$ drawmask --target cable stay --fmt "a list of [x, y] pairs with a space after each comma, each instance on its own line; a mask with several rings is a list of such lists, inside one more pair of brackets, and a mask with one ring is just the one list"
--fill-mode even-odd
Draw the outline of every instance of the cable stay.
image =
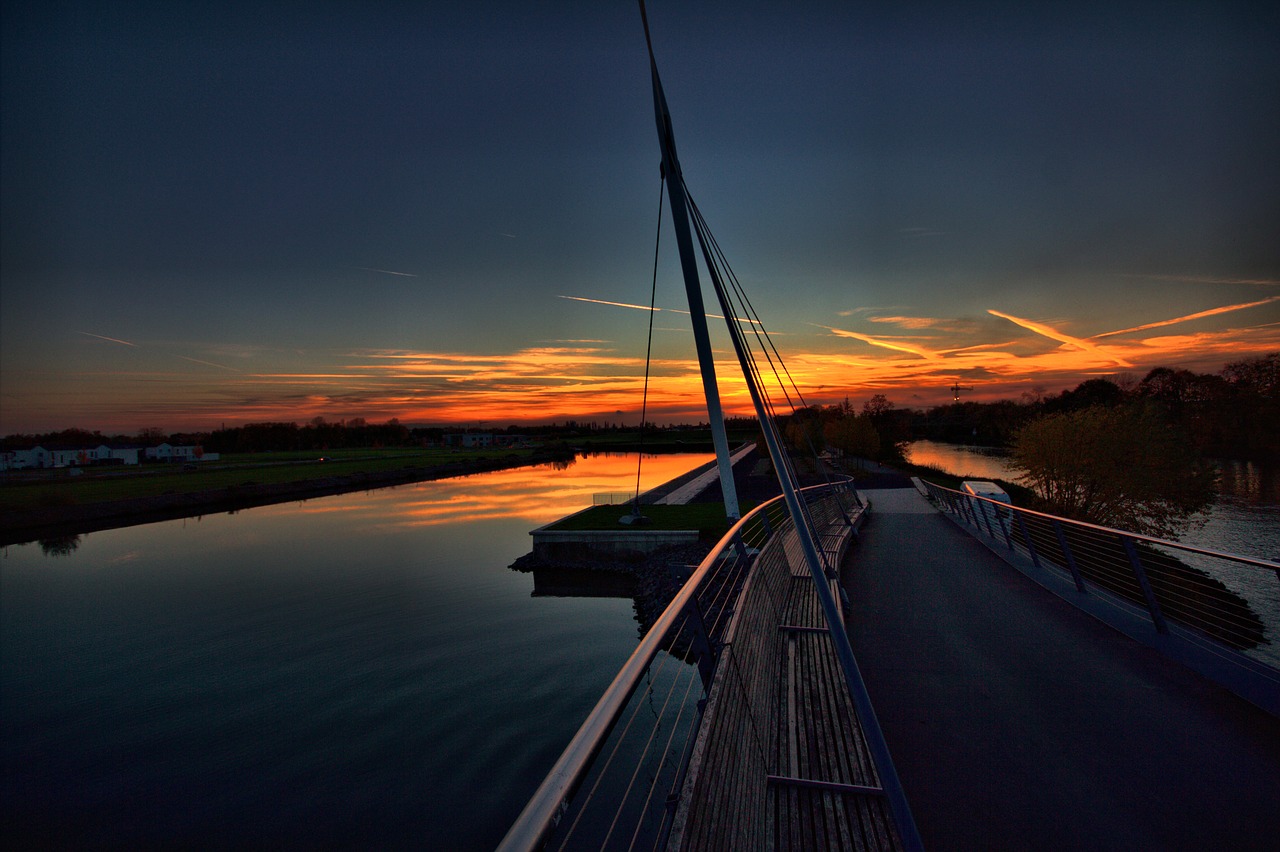
[[[639, 0], [650, 63], [656, 122], [662, 154], [663, 170], [671, 185], [668, 194], [712, 428], [728, 516], [739, 517], [722, 415], [691, 232], [696, 232], [702, 256], [718, 301], [788, 509], [818, 596], [840, 665], [882, 781], [901, 838], [908, 849], [922, 848], [918, 833], [854, 655], [828, 577], [831, 568], [815, 544], [814, 525], [800, 497], [795, 471], [783, 449], [776, 425], [775, 403], [767, 392], [761, 370], [742, 326], [753, 327], [765, 359], [772, 366], [776, 354], [736, 277], [732, 273], [703, 218], [690, 198], [678, 161], [672, 125], [653, 50], [644, 2]], [[775, 367], [774, 376], [781, 386], [781, 377]], [[784, 384], [782, 394], [790, 400]]]
[[650, 376], [653, 330], [653, 318], [656, 311], [656, 290], [659, 255], [661, 240], [662, 212], [665, 189], [665, 173], [660, 178], [660, 187], [651, 289], [643, 391], [637, 457], [636, 482], [631, 514], [620, 519], [619, 523], [636, 525], [648, 523], [648, 519], [640, 511], [641, 476], [644, 439], [647, 414], [647, 398]]

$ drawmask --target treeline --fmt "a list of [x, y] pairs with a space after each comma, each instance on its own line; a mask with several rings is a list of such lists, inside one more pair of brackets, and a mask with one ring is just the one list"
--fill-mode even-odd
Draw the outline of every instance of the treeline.
[[1140, 380], [1099, 378], [1090, 380], [1054, 396], [988, 403], [964, 402], [933, 408], [912, 419], [911, 436], [955, 443], [972, 443], [988, 446], [1011, 446], [1015, 435], [1026, 424], [1043, 416], [1081, 411], [1097, 405], [1110, 410], [1139, 400], [1157, 406], [1171, 422], [1181, 428], [1201, 456], [1266, 461], [1280, 461], [1280, 353], [1230, 363], [1218, 373], [1202, 374], [1183, 369], [1156, 367]]
[[[16, 433], [0, 439], [0, 450], [26, 449], [39, 444], [47, 448], [66, 447], [95, 447], [99, 445], [150, 447], [166, 442], [177, 445], [199, 445], [209, 452], [232, 453], [441, 445], [448, 433], [483, 432], [495, 435], [518, 435], [545, 443], [550, 443], [621, 434], [638, 434], [638, 427], [607, 422], [571, 420], [541, 425], [510, 425], [504, 428], [455, 426], [447, 427], [407, 427], [394, 418], [385, 423], [370, 423], [362, 418], [332, 421], [316, 417], [304, 424], [288, 421], [267, 421], [203, 432], [168, 433], [157, 427], [150, 427], [133, 434], [109, 434], [77, 428], [44, 433]], [[709, 433], [709, 425], [704, 423], [662, 426], [646, 423], [645, 431]], [[748, 434], [755, 430], [755, 418], [725, 418], [731, 434]]]
[[1160, 411], [1164, 419], [1185, 435], [1198, 456], [1269, 461], [1280, 461], [1280, 352], [1264, 356], [1232, 363], [1216, 374], [1200, 374], [1184, 369], [1154, 368], [1139, 381], [1120, 377], [1091, 379], [1056, 395], [990, 402], [959, 402], [922, 411], [898, 408], [882, 394], [876, 394], [856, 409], [848, 400], [834, 406], [809, 406], [782, 419], [783, 434], [790, 446], [801, 454], [825, 448], [882, 460], [900, 459], [903, 443], [917, 439], [1011, 448], [1018, 433], [1028, 424], [1047, 416], [1082, 411], [1092, 408], [1117, 409], [1136, 402]]
[[824, 450], [833, 450], [848, 455], [884, 461], [902, 461], [904, 444], [911, 439], [911, 425], [916, 412], [906, 409], [898, 409], [884, 394], [876, 394], [856, 410], [847, 397], [841, 404], [824, 407], [817, 405], [799, 409], [780, 419], [779, 424], [782, 436], [792, 452], [805, 456]]
[[167, 433], [157, 428], [147, 428], [135, 433], [123, 433], [105, 434], [97, 430], [91, 431], [80, 428], [71, 428], [62, 430], [42, 433], [16, 433], [0, 438], [0, 449], [9, 450], [28, 449], [38, 445], [49, 449], [66, 447], [81, 448], [91, 448], [105, 444], [109, 446], [153, 447], [166, 442], [175, 445], [201, 445], [207, 437], [207, 433], [200, 432], [192, 433], [185, 432]]
[[293, 422], [262, 422], [215, 430], [209, 433], [204, 442], [205, 450], [221, 453], [243, 453], [296, 450], [316, 450], [402, 446], [425, 442], [428, 436], [416, 433], [424, 430], [411, 430], [394, 418], [383, 424], [370, 424], [362, 418], [333, 422], [318, 417], [301, 426]]
[[[1159, 366], [1138, 381], [1124, 377], [1091, 379], [1059, 394], [985, 403], [959, 402], [922, 411], [898, 408], [881, 393], [856, 408], [847, 400], [834, 406], [811, 406], [782, 419], [787, 441], [800, 452], [830, 448], [884, 461], [900, 458], [903, 443], [916, 439], [1009, 447], [1022, 427], [1044, 416], [1081, 411], [1097, 405], [1111, 409], [1137, 400], [1158, 406], [1169, 420], [1181, 428], [1201, 456], [1280, 462], [1280, 353], [1234, 362], [1213, 375]], [[571, 420], [564, 423], [484, 429], [407, 427], [395, 419], [376, 425], [359, 418], [330, 422], [319, 416], [302, 426], [292, 422], [254, 423], [202, 433], [166, 433], [155, 427], [130, 435], [73, 429], [37, 434], [16, 434], [0, 439], [0, 447], [7, 450], [43, 445], [47, 447], [114, 445], [153, 446], [166, 441], [176, 445], [201, 445], [210, 452], [229, 453], [441, 444], [446, 432], [473, 431], [528, 435], [542, 440], [635, 430], [621, 424]], [[754, 418], [728, 418], [725, 423], [730, 431], [749, 435], [757, 429]], [[702, 424], [664, 427], [663, 431], [708, 428]]]
[[[566, 422], [531, 426], [511, 425], [505, 428], [423, 427], [407, 427], [394, 418], [383, 424], [368, 423], [362, 418], [331, 422], [318, 417], [301, 426], [293, 422], [262, 422], [215, 430], [203, 437], [203, 445], [208, 451], [223, 453], [244, 453], [278, 451], [411, 446], [437, 446], [443, 443], [446, 435], [464, 432], [481, 432], [497, 435], [518, 435], [542, 442], [552, 442], [634, 430], [608, 423], [571, 420]], [[678, 431], [699, 427], [673, 426], [665, 429]]]

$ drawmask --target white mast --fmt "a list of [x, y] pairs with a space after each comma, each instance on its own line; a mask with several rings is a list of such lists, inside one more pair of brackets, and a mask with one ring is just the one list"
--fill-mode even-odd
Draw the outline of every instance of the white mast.
[[[650, 44], [649, 48], [657, 124], [662, 152], [662, 170], [669, 184], [668, 195], [684, 279], [712, 435], [718, 466], [727, 518], [734, 519], [741, 517], [735, 486], [728, 442], [720, 400], [695, 254], [690, 231], [684, 186], [676, 153], [670, 115], [668, 111]], [[644, 23], [648, 41], [647, 17]], [[642, 18], [645, 9], [641, 3]]]

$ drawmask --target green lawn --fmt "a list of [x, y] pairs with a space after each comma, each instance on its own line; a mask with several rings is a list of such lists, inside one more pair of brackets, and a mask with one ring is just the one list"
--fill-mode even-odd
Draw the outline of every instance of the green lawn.
[[[728, 531], [730, 525], [725, 516], [723, 503], [694, 503], [683, 505], [643, 505], [641, 509], [644, 516], [650, 519], [651, 523], [633, 528], [652, 530], [684, 530], [697, 529], [703, 538], [718, 538]], [[630, 527], [619, 522], [619, 518], [631, 513], [630, 505], [608, 505], [595, 507], [557, 522], [552, 528], [567, 531], [622, 530]], [[754, 508], [754, 504], [745, 504], [740, 507], [744, 514]]]
[[69, 469], [48, 470], [36, 479], [17, 476], [0, 479], [0, 511], [91, 504], [96, 502], [225, 488], [232, 486], [294, 482], [452, 463], [463, 463], [483, 458], [530, 457], [532, 449], [455, 451], [440, 449], [395, 448], [249, 454], [229, 454], [216, 461], [196, 463], [193, 471], [176, 464], [86, 468], [80, 476], [72, 476]]

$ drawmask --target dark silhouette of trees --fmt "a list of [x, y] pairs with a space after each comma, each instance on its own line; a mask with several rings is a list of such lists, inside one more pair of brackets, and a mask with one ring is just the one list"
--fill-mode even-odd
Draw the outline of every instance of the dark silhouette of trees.
[[1280, 352], [1261, 357], [1227, 364], [1221, 374], [1229, 389], [1230, 403], [1217, 412], [1224, 420], [1222, 430], [1225, 439], [1230, 440], [1230, 450], [1227, 454], [1243, 458], [1280, 460]]
[[839, 416], [831, 418], [824, 424], [824, 436], [827, 446], [848, 456], [872, 459], [879, 459], [881, 455], [881, 446], [879, 434], [868, 415], [856, 415], [840, 412]]
[[913, 415], [909, 437], [990, 446], [1011, 446], [1019, 429], [1042, 415], [1075, 412], [1095, 407], [1114, 408], [1140, 401], [1158, 408], [1171, 421], [1184, 430], [1187, 440], [1202, 456], [1276, 462], [1280, 458], [1280, 352], [1228, 364], [1220, 373], [1201, 374], [1185, 369], [1156, 367], [1139, 380], [1126, 374], [1108, 378], [1091, 379], [1058, 394], [1024, 393], [1021, 399], [983, 403], [967, 401], [940, 406]]
[[1076, 411], [1099, 405], [1112, 408], [1125, 400], [1125, 394], [1116, 383], [1104, 378], [1098, 378], [1085, 381], [1072, 390], [1063, 391], [1059, 396], [1048, 401], [1043, 408], [1048, 412]]
[[[855, 440], [853, 432], [864, 427], [834, 424], [844, 418], [865, 417], [876, 432], [879, 460], [900, 459], [902, 445], [917, 438], [1000, 447], [1011, 446], [1019, 429], [1040, 416], [1099, 408], [1112, 409], [1140, 401], [1153, 406], [1184, 430], [1188, 441], [1202, 456], [1280, 462], [1280, 352], [1229, 363], [1217, 374], [1199, 374], [1182, 368], [1156, 367], [1139, 380], [1128, 374], [1090, 379], [1058, 394], [1047, 394], [1038, 388], [1022, 394], [1020, 399], [981, 403], [967, 400], [920, 411], [896, 407], [883, 393], [872, 394], [857, 411], [848, 399], [829, 407], [809, 406], [782, 420], [782, 432], [799, 451], [811, 456], [813, 449]], [[175, 444], [202, 444], [207, 451], [224, 453], [396, 446], [440, 442], [444, 433], [459, 428], [418, 427], [411, 430], [394, 419], [380, 425], [361, 418], [332, 422], [318, 416], [307, 423], [255, 423], [211, 432], [165, 435], [158, 427], [147, 428], [136, 434], [108, 436], [78, 428], [39, 434], [13, 434], [0, 440], [3, 449], [24, 449], [38, 444], [52, 447], [92, 447], [102, 443], [127, 446], [150, 446], [166, 440]], [[507, 432], [564, 439], [617, 428], [617, 424], [571, 421], [563, 423], [506, 427]], [[747, 434], [758, 428], [753, 418], [728, 418], [728, 428]], [[870, 445], [868, 432], [855, 439], [864, 449]], [[698, 426], [670, 427], [706, 429], [706, 423]]]
[[1184, 430], [1158, 406], [1139, 401], [1113, 407], [1096, 405], [1083, 409], [1047, 415], [1024, 426], [1015, 440], [1012, 461], [1052, 514], [1165, 538], [1174, 538], [1188, 526], [1190, 516], [1213, 502], [1215, 476], [1212, 467], [1203, 462]]

